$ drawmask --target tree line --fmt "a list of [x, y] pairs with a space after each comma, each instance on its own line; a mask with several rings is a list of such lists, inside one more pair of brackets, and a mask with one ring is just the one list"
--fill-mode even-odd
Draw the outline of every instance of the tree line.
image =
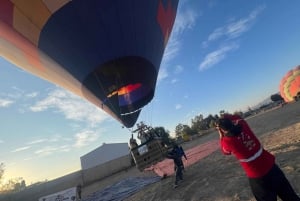
[[[227, 113], [229, 113], [222, 109], [219, 113], [214, 115], [210, 114], [206, 117], [205, 116], [201, 114], [197, 115], [191, 119], [191, 125], [184, 124], [180, 123], [175, 127], [175, 135], [178, 139], [178, 137], [182, 137], [185, 135], [192, 136], [208, 130], [214, 127], [215, 122], [222, 114]], [[163, 127], [155, 127], [154, 129], [158, 131], [161, 135], [163, 135], [166, 140], [172, 141], [172, 139], [170, 136], [170, 131], [167, 130]], [[244, 112], [240, 111], [235, 111], [234, 114], [237, 114], [243, 117], [246, 117], [256, 112], [254, 110], [249, 107], [248, 106], [248, 111]], [[273, 102], [284, 102], [284, 100], [280, 94], [276, 93], [277, 94], [272, 94], [269, 99]], [[265, 106], [264, 104], [261, 108]]]
[[4, 181], [5, 166], [4, 163], [1, 163], [0, 166], [0, 191], [1, 193], [5, 193], [18, 192], [26, 188], [26, 184], [24, 179], [22, 177], [12, 178], [5, 182]]

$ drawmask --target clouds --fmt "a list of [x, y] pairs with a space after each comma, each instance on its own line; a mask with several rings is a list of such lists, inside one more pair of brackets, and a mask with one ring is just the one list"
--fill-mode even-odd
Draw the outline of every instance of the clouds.
[[[251, 29], [259, 15], [265, 8], [265, 6], [259, 6], [250, 12], [248, 16], [237, 19], [232, 18], [229, 20], [222, 26], [216, 28], [207, 36], [207, 40], [203, 41], [202, 44], [203, 52], [207, 49], [212, 49], [210, 47], [218, 47], [213, 50], [207, 53], [204, 57], [203, 61], [199, 63], [198, 69], [202, 71], [210, 68], [227, 58], [228, 54], [237, 50], [240, 48], [240, 42], [238, 40], [242, 35], [246, 33]], [[176, 19], [170, 39], [166, 48], [162, 62], [161, 68], [158, 77], [159, 81], [169, 77], [170, 73], [168, 70], [169, 68], [169, 63], [177, 56], [180, 51], [183, 38], [182, 37], [184, 33], [194, 29], [197, 22], [197, 17], [202, 16], [201, 11], [197, 12], [192, 8], [185, 8], [183, 3], [178, 10]], [[178, 79], [173, 79], [172, 83], [176, 83]], [[172, 70], [176, 71], [176, 68]]]
[[74, 149], [80, 149], [80, 148], [89, 146], [90, 144], [94, 142], [98, 139], [100, 135], [94, 130], [81, 130], [83, 131], [79, 131], [72, 136], [67, 138], [68, 137], [63, 137], [59, 135], [55, 135], [48, 138], [43, 138], [37, 139], [27, 142], [25, 146], [22, 146], [11, 151], [11, 153], [18, 154], [25, 154], [25, 152], [31, 156], [33, 155], [36, 157], [28, 157], [23, 159], [26, 160], [31, 160], [37, 158], [45, 157], [50, 155], [59, 153], [64, 152], [69, 152], [73, 150]]
[[0, 108], [3, 107], [3, 108], [8, 107], [14, 103], [14, 101], [13, 100], [0, 98]]
[[177, 56], [180, 51], [182, 43], [182, 36], [187, 30], [191, 30], [194, 28], [196, 21], [197, 16], [198, 18], [199, 12], [197, 12], [193, 9], [184, 7], [184, 3], [182, 3], [180, 8], [178, 9], [176, 19], [174, 24], [173, 29], [164, 53], [161, 66], [158, 77], [158, 81], [159, 81], [168, 77], [169, 75], [168, 68], [170, 64], [168, 63], [170, 62]]
[[[43, 157], [51, 155], [55, 153], [66, 152], [70, 151], [70, 149], [68, 145], [62, 145], [60, 146], [46, 146], [39, 149], [34, 152], [35, 155], [39, 157]], [[30, 160], [28, 157], [27, 160]]]
[[184, 69], [181, 65], [177, 65], [174, 70], [175, 75], [176, 74], [180, 74], [183, 70]]
[[242, 34], [246, 32], [251, 28], [259, 14], [262, 12], [265, 7], [261, 6], [252, 11], [247, 17], [239, 19], [233, 20], [235, 19], [230, 20], [228, 23], [221, 27], [216, 28], [208, 37], [208, 40], [202, 43], [206, 44], [210, 42], [216, 41], [220, 39], [227, 40], [234, 39], [241, 36]]
[[[170, 65], [170, 63], [179, 53], [181, 49], [182, 43], [182, 38], [183, 34], [189, 30], [193, 29], [196, 23], [196, 19], [200, 14], [199, 10], [195, 10], [189, 7], [185, 7], [187, 1], [179, 1], [179, 7], [177, 13], [176, 19], [174, 24], [173, 29], [164, 53], [158, 76], [158, 82], [169, 77], [171, 73], [171, 75], [175, 76], [179, 76], [184, 71], [184, 67], [180, 65]], [[177, 83], [180, 80], [172, 76], [170, 83], [173, 84]], [[176, 104], [174, 109], [178, 110], [182, 108], [182, 104]]]
[[20, 89], [19, 87], [11, 87], [8, 93], [3, 92], [1, 93], [0, 102], [0, 108], [7, 108], [15, 105], [15, 107], [19, 112], [24, 114], [27, 112], [40, 112], [49, 111], [63, 116], [65, 119], [80, 123], [84, 123], [88, 127], [93, 128], [98, 126], [102, 123], [109, 118], [109, 115], [99, 108], [86, 100], [67, 91], [61, 88], [57, 87], [52, 87], [45, 90], [37, 92]]
[[26, 147], [21, 147], [16, 149], [10, 152], [13, 152], [11, 153], [19, 152], [30, 149], [32, 147], [28, 146], [24, 146]]
[[39, 112], [49, 110], [53, 110], [63, 115], [67, 119], [80, 122], [85, 122], [88, 127], [95, 127], [108, 118], [108, 115], [98, 108], [82, 98], [76, 96], [65, 90], [58, 88], [50, 91], [44, 99], [36, 101], [29, 109], [34, 112]]
[[74, 147], [78, 147], [79, 148], [85, 146], [98, 139], [98, 134], [93, 131], [85, 131], [78, 133], [75, 135], [76, 141], [74, 145]]
[[49, 141], [46, 139], [37, 139], [39, 140], [35, 140], [33, 141], [28, 143], [29, 145], [42, 143], [45, 142]]
[[19, 111], [23, 113], [28, 112], [39, 112], [48, 111], [59, 114], [63, 115], [66, 119], [78, 122], [83, 122], [89, 127], [94, 127], [100, 124], [104, 121], [109, 117], [105, 112], [86, 100], [71, 93], [61, 88], [57, 87], [47, 89], [47, 94], [45, 95], [45, 91], [35, 92], [27, 92], [23, 90], [13, 87], [11, 91], [5, 94], [3, 93], [0, 95], [4, 98], [0, 98], [0, 108], [9, 107], [16, 104]]
[[220, 42], [219, 48], [209, 53], [205, 56], [203, 61], [199, 65], [199, 70], [201, 71], [209, 68], [215, 65], [226, 58], [229, 52], [234, 51], [238, 49], [240, 45], [236, 39], [240, 37], [243, 34], [250, 30], [259, 14], [264, 10], [265, 6], [260, 6], [253, 10], [247, 17], [235, 20], [231, 20], [223, 26], [217, 28], [209, 35], [207, 40], [202, 43], [202, 48], [207, 48], [211, 43], [215, 43]]
[[176, 111], [177, 110], [182, 108], [182, 105], [180, 104], [176, 104], [175, 107]]
[[[5, 98], [0, 98], [0, 107], [9, 107], [13, 104], [17, 105], [18, 111], [22, 110], [22, 114], [26, 115], [31, 112], [39, 113], [40, 112], [46, 112], [58, 115], [62, 115], [72, 127], [72, 133], [64, 133], [64, 135], [51, 133], [46, 136], [41, 137], [35, 136], [31, 141], [19, 143], [19, 147], [12, 148], [11, 153], [19, 155], [24, 155], [23, 159], [27, 161], [52, 155], [63, 152], [69, 152], [75, 149], [79, 150], [84, 147], [87, 147], [93, 143], [99, 138], [101, 131], [99, 127], [109, 116], [100, 109], [86, 100], [58, 87], [54, 87], [46, 90], [46, 95], [45, 91], [25, 93], [27, 91], [17, 90], [18, 94], [14, 89], [12, 100], [12, 93], [8, 94], [1, 94]], [[75, 122], [78, 126], [73, 126]], [[0, 141], [1, 144], [4, 141]]]
[[199, 70], [204, 70], [209, 68], [223, 60], [229, 52], [233, 51], [239, 48], [239, 45], [234, 43], [233, 44], [225, 45], [227, 46], [222, 46], [221, 48], [214, 51], [206, 55], [203, 62], [199, 65]]
[[19, 89], [13, 88], [12, 92], [5, 94], [1, 93], [2, 99], [0, 96], [0, 108], [7, 108], [13, 105], [13, 104], [17, 105], [18, 111], [22, 113], [31, 112], [41, 112], [48, 111], [62, 115], [65, 119], [80, 123], [84, 123], [88, 127], [93, 128], [98, 126], [102, 123], [109, 118], [109, 115], [99, 108], [86, 100], [71, 93], [63, 89], [58, 87], [47, 89], [47, 93], [45, 96], [45, 91], [37, 92], [27, 92]]
[[10, 107], [18, 101], [24, 101], [28, 99], [31, 99], [37, 96], [38, 94], [38, 92], [33, 92], [26, 94], [24, 90], [22, 90], [19, 88], [15, 86], [13, 86], [8, 89], [8, 91], [9, 92], [5, 92], [6, 89], [1, 92], [0, 96], [0, 108], [6, 108]]
[[186, 31], [193, 28], [195, 24], [197, 16], [198, 16], [196, 12], [192, 9], [186, 8], [188, 9], [183, 8], [179, 8], [177, 14], [176, 19], [174, 24], [170, 39], [169, 40], [164, 54], [163, 61], [165, 63], [167, 63], [175, 57], [178, 53], [180, 49], [182, 40], [181, 39], [182, 34]]
[[[254, 26], [258, 18], [265, 8], [265, 6], [259, 6], [249, 12], [238, 18], [233, 16], [233, 13], [228, 13], [229, 17], [227, 18], [215, 19], [217, 23], [221, 22], [221, 26], [215, 26], [204, 39], [203, 43], [199, 43], [200, 52], [197, 54], [201, 54], [200, 60], [197, 67], [199, 71], [203, 71], [215, 66], [226, 59], [228, 56], [241, 48], [241, 37], [248, 33]], [[189, 32], [197, 32], [198, 28], [203, 31], [198, 35], [203, 38], [204, 31], [203, 24], [197, 24], [199, 18], [206, 20], [204, 11], [202, 15], [201, 9], [195, 10], [191, 7], [187, 7], [181, 3], [177, 13], [177, 15], [172, 34], [166, 48], [158, 79], [160, 81], [164, 79], [169, 78], [168, 84], [175, 84], [179, 86], [184, 84], [180, 82], [183, 76], [184, 66], [171, 64], [178, 58], [182, 58], [180, 54], [183, 42], [186, 39], [183, 34], [189, 34]], [[213, 9], [219, 9], [217, 3], [211, 6], [210, 12]], [[182, 109], [182, 105], [178, 104], [174, 106], [176, 110]], [[200, 39], [195, 36], [194, 40], [196, 41]], [[186, 70], [191, 67], [186, 66]], [[191, 65], [197, 65], [197, 64], [189, 64]], [[195, 52], [198, 50], [192, 50]], [[191, 63], [193, 62], [190, 58]]]

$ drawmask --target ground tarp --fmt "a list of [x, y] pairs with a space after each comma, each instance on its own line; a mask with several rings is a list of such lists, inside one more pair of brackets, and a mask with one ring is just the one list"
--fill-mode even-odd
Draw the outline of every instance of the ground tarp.
[[144, 187], [150, 184], [160, 181], [162, 179], [158, 176], [154, 177], [133, 177], [127, 178], [100, 191], [96, 192], [93, 193], [83, 200], [84, 201], [121, 201], [140, 190]]
[[[174, 165], [173, 160], [169, 159], [165, 159], [149, 168], [145, 169], [145, 171], [153, 171], [159, 176], [155, 177], [131, 177], [123, 180], [98, 192], [94, 192], [82, 201], [121, 201], [139, 191], [146, 186], [153, 183], [160, 181], [162, 177], [167, 176], [174, 174]], [[206, 143], [197, 146], [192, 148], [185, 151], [188, 160], [184, 160], [185, 168], [197, 162], [203, 158], [209, 155], [215, 151], [219, 148], [219, 140], [213, 140]]]
[[[210, 141], [192, 148], [185, 151], [188, 160], [183, 159], [184, 166], [187, 167], [197, 162], [201, 159], [209, 155], [219, 149], [219, 140], [213, 140], [211, 141]], [[161, 177], [168, 176], [174, 174], [174, 164], [172, 159], [166, 159], [154, 165], [149, 168], [145, 169], [145, 171], [153, 171], [158, 175]]]

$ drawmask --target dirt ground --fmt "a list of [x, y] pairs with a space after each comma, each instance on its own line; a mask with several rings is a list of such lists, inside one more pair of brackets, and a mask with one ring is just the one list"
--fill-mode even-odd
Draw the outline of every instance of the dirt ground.
[[[196, 163], [186, 168], [184, 175], [184, 181], [175, 189], [173, 188], [174, 176], [167, 177], [159, 182], [154, 183], [147, 186], [140, 191], [125, 199], [125, 201], [220, 201], [255, 201], [252, 195], [249, 186], [248, 181], [242, 169], [239, 164], [233, 156], [225, 156], [218, 150]], [[258, 114], [246, 120], [260, 140], [265, 149], [273, 153], [276, 157], [276, 162], [283, 171], [297, 193], [300, 194], [300, 102], [295, 102], [276, 109]], [[83, 197], [91, 193], [99, 190], [125, 178], [135, 176], [151, 176], [155, 174], [151, 172], [140, 172], [135, 168], [131, 168], [87, 187], [83, 189]], [[185, 150], [195, 146], [218, 138], [218, 134], [214, 132], [182, 145]]]

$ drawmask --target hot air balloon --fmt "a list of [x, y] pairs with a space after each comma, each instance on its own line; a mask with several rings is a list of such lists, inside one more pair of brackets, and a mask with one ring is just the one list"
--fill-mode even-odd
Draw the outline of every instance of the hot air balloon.
[[283, 97], [286, 102], [290, 102], [294, 100], [294, 99], [300, 92], [300, 65], [293, 69], [287, 72], [287, 73], [282, 79], [279, 87], [281, 96]]
[[163, 54], [171, 32], [177, 12], [178, 0], [60, 0], [0, 0], [0, 55], [17, 66], [41, 78], [58, 85], [86, 99], [101, 108], [128, 128], [135, 125], [142, 107], [149, 103], [154, 96], [157, 78]]

